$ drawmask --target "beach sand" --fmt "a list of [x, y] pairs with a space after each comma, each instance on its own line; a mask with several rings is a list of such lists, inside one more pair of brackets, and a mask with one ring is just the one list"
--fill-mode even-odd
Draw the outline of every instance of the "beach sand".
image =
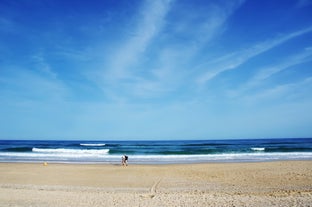
[[218, 163], [196, 164], [162, 165], [131, 165], [124, 167], [119, 165], [81, 164], [47, 164], [46, 166], [41, 163], [34, 164], [20, 163], [0, 163], [0, 206], [58, 206], [62, 207], [99, 206], [312, 206], [312, 161], [282, 161], [280, 162], [240, 163]]

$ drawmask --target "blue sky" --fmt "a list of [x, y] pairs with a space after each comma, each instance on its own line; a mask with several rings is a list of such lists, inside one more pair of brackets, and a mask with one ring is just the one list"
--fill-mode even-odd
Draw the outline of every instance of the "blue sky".
[[35, 0], [0, 0], [0, 139], [189, 139], [273, 138], [278, 137], [312, 137], [312, 0], [282, 0], [278, 1], [246, 0], [159, 0], [133, 1], [121, 0], [89, 1]]

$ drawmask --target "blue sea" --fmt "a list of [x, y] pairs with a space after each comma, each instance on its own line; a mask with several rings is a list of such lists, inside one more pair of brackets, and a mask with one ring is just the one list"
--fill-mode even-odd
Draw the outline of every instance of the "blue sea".
[[312, 138], [301, 139], [297, 138], [295, 139], [253, 139], [231, 140], [191, 140], [169, 141], [59, 141], [19, 140], [0, 140], [0, 162], [42, 162], [65, 163], [87, 163], [114, 164], [120, 163], [121, 156], [125, 154], [129, 156], [129, 163], [140, 164], [161, 164], [184, 163], [232, 162], [255, 162], [285, 160], [312, 160]]

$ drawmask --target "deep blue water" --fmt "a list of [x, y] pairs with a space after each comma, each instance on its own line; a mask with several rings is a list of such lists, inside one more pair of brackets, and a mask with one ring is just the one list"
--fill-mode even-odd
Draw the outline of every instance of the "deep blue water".
[[233, 140], [194, 140], [172, 141], [49, 141], [27, 140], [0, 140], [0, 162], [45, 162], [78, 163], [119, 163], [122, 155], [126, 153], [129, 157], [129, 162], [139, 164], [148, 163], [152, 164], [169, 163], [185, 163], [208, 162], [234, 162], [257, 161], [288, 160], [312, 160], [312, 138], [301, 139], [297, 138], [295, 139], [255, 139]]

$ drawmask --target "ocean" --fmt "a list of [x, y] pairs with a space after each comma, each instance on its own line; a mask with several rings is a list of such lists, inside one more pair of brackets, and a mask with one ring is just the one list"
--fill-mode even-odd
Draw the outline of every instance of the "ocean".
[[18, 140], [0, 140], [0, 162], [42, 162], [65, 163], [80, 163], [119, 164], [121, 160], [121, 156], [125, 154], [129, 156], [129, 164], [167, 164], [190, 163], [225, 162], [256, 162], [282, 160], [312, 160], [312, 138], [296, 138], [294, 139], [252, 139], [230, 140], [190, 140], [168, 141], [62, 141]]

